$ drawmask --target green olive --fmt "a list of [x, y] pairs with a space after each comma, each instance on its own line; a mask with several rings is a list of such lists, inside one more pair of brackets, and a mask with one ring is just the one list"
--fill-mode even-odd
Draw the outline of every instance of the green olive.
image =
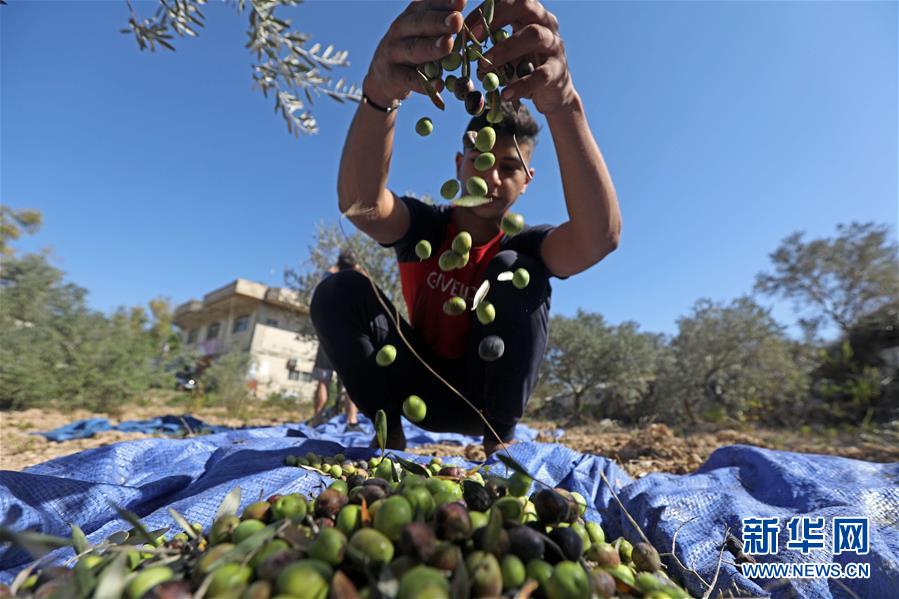
[[461, 256], [469, 252], [472, 246], [472, 236], [466, 231], [462, 231], [455, 236], [452, 243], [452, 250]]
[[418, 395], [410, 395], [403, 403], [402, 410], [407, 419], [415, 423], [422, 421], [426, 415], [426, 404]]
[[393, 559], [394, 553], [394, 548], [390, 540], [381, 532], [373, 528], [361, 528], [352, 535], [349, 544], [355, 551], [349, 552], [349, 557], [354, 561], [365, 559], [376, 565], [382, 565], [388, 563]]
[[241, 522], [234, 530], [232, 534], [232, 543], [237, 544], [248, 538], [255, 533], [265, 529], [265, 523], [259, 520], [249, 519]]
[[500, 29], [492, 33], [492, 39], [494, 43], [499, 43], [509, 38], [510, 34], [504, 29]]
[[447, 75], [444, 82], [445, 87], [450, 93], [454, 93], [456, 84], [459, 78], [454, 75]]
[[343, 561], [347, 540], [343, 532], [336, 528], [323, 528], [310, 546], [308, 552], [309, 556], [313, 558], [318, 559], [333, 566], [337, 566]]
[[482, 178], [477, 176], [471, 176], [466, 182], [466, 189], [468, 193], [474, 196], [483, 197], [487, 195], [488, 188], [486, 181]]
[[518, 234], [523, 230], [525, 224], [522, 215], [515, 213], [509, 212], [502, 218], [501, 228], [504, 233], [511, 236]]
[[496, 133], [492, 126], [486, 126], [478, 131], [475, 141], [475, 147], [482, 152], [489, 152], [494, 147], [496, 139]]
[[479, 155], [475, 160], [474, 164], [475, 168], [479, 171], [485, 171], [490, 169], [494, 166], [495, 162], [495, 157], [493, 153], [488, 152], [484, 152]]
[[441, 196], [445, 199], [451, 199], [455, 198], [458, 193], [460, 189], [460, 182], [456, 179], [448, 179], [441, 187], [440, 192]]
[[479, 52], [475, 46], [471, 45], [466, 50], [466, 55], [469, 62], [472, 62], [478, 60], [478, 56]]
[[386, 535], [390, 540], [394, 542], [398, 541], [403, 527], [412, 521], [413, 514], [412, 507], [408, 500], [400, 495], [394, 495], [384, 500], [384, 504], [377, 511], [374, 516], [373, 521], [374, 528]]
[[440, 61], [440, 65], [447, 71], [454, 71], [461, 66], [462, 62], [462, 56], [458, 53], [454, 52], [446, 56]]
[[486, 325], [492, 322], [495, 318], [496, 313], [493, 304], [487, 301], [483, 301], [478, 304], [476, 311], [476, 316], [481, 324]]
[[451, 250], [448, 250], [442, 253], [438, 261], [439, 268], [444, 272], [452, 270], [456, 267], [458, 258], [458, 254], [457, 254]]
[[428, 62], [422, 65], [422, 73], [430, 80], [435, 79], [441, 75], [441, 64], [435, 61], [431, 61], [433, 62]]
[[141, 570], [137, 575], [128, 585], [126, 589], [127, 596], [131, 599], [138, 599], [154, 587], [166, 581], [171, 580], [174, 576], [173, 570], [167, 566], [157, 566]]
[[415, 247], [415, 252], [420, 260], [426, 260], [430, 258], [432, 250], [431, 243], [427, 240], [420, 240]]
[[396, 357], [397, 352], [395, 346], [390, 344], [386, 344], [380, 348], [376, 356], [376, 362], [379, 366], [386, 367], [393, 363]]
[[518, 289], [524, 289], [529, 284], [530, 280], [530, 276], [527, 270], [523, 268], [519, 268], [514, 271], [512, 281], [514, 286]]
[[487, 121], [492, 124], [496, 124], [502, 122], [503, 118], [502, 111], [498, 108], [491, 108], [488, 112], [486, 116]]
[[446, 301], [443, 306], [443, 311], [448, 315], [454, 316], [464, 313], [466, 309], [466, 302], [462, 297], [454, 296]]
[[433, 124], [430, 118], [426, 117], [422, 117], [422, 118], [418, 120], [415, 126], [415, 129], [418, 134], [422, 136], [428, 136], [433, 130]]
[[499, 85], [499, 80], [498, 76], [494, 73], [489, 73], [482, 79], [482, 85], [486, 91], [493, 91], [497, 89]]

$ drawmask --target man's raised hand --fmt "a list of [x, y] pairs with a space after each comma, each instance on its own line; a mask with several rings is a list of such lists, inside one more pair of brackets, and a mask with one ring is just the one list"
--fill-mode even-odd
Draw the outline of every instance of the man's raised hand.
[[363, 92], [375, 102], [383, 106], [388, 106], [405, 99], [414, 91], [423, 93], [422, 81], [416, 70], [418, 65], [432, 61], [437, 61], [451, 52], [453, 41], [452, 37], [461, 31], [463, 18], [460, 12], [465, 8], [466, 0], [413, 0], [407, 7], [392, 23], [376, 49], [363, 85]]
[[[557, 18], [536, 0], [495, 0], [491, 30], [495, 31], [506, 25], [511, 25], [512, 33], [510, 37], [495, 44], [484, 56], [493, 66], [483, 60], [479, 62], [479, 71], [501, 69], [507, 63], [517, 67], [521, 63], [531, 62], [534, 69], [529, 75], [526, 68], [518, 69], [517, 77], [503, 89], [502, 99], [509, 100], [528, 98], [533, 101], [537, 110], [544, 114], [549, 114], [569, 106], [577, 97], [569, 70], [563, 42], [559, 34], [559, 24]], [[466, 24], [478, 40], [486, 39], [484, 21], [476, 8], [466, 19]]]

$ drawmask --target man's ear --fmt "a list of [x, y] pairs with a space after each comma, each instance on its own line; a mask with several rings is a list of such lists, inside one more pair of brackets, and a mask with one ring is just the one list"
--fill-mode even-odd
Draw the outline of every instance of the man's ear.
[[532, 167], [528, 167], [528, 172], [531, 178], [527, 178], [521, 193], [524, 194], [529, 184], [534, 177], [535, 173], [535, 169]]

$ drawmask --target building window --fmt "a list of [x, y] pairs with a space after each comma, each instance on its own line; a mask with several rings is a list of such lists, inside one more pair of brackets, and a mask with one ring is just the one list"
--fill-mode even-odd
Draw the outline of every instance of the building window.
[[250, 316], [248, 315], [242, 315], [233, 323], [232, 333], [238, 333], [247, 330], [249, 324]]
[[265, 323], [265, 325], [270, 326], [277, 327], [278, 325], [278, 320], [271, 318], [266, 318]]
[[295, 370], [292, 370], [288, 371], [288, 376], [289, 380], [296, 381], [300, 380], [300, 371]]
[[199, 332], [199, 328], [194, 328], [189, 331], [187, 339], [187, 343], [190, 344], [195, 343], [197, 340]]
[[216, 322], [208, 326], [206, 337], [206, 340], [212, 340], [217, 338], [219, 331], [220, 327], [220, 323]]

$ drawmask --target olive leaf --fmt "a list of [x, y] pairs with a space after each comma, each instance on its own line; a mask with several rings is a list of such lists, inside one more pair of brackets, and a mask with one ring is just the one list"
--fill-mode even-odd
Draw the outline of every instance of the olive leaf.
[[126, 579], [129, 573], [126, 563], [128, 556], [125, 552], [120, 552], [113, 559], [100, 573], [96, 589], [93, 596], [98, 599], [109, 597], [119, 597], [123, 596], [126, 584]]
[[431, 473], [422, 465], [412, 461], [403, 458], [394, 454], [389, 454], [398, 461], [402, 468], [408, 472], [425, 477], [430, 477]]
[[223, 499], [216, 513], [214, 520], [217, 520], [221, 517], [227, 515], [235, 515], [240, 504], [241, 493], [239, 485], [228, 493]]
[[150, 532], [145, 527], [138, 516], [113, 502], [109, 501], [109, 505], [117, 512], [119, 516], [129, 522], [133, 527], [131, 534], [132, 537], [135, 533], [141, 538], [129, 539], [134, 542], [131, 544], [136, 544], [142, 541], [151, 545], [155, 545], [156, 536], [151, 536]]
[[107, 537], [105, 541], [106, 543], [114, 545], [118, 545], [123, 543], [127, 540], [130, 535], [127, 531], [120, 530]]
[[496, 455], [498, 460], [502, 462], [505, 466], [518, 473], [533, 479], [534, 477], [529, 474], [525, 468], [515, 461], [512, 457], [505, 453], [501, 452], [497, 452]]
[[[163, 527], [163, 528], [150, 531], [146, 533], [153, 541], [149, 543], [155, 545], [157, 537], [158, 538], [169, 530], [169, 527]], [[128, 540], [123, 544], [130, 545], [137, 545], [143, 543], [148, 543], [144, 539], [142, 535], [131, 534]]]
[[489, 35], [490, 30], [488, 25], [492, 24], [493, 19], [494, 15], [494, 0], [485, 0], [481, 7], [479, 9], [487, 25], [486, 31]]
[[253, 553], [274, 538], [281, 526], [280, 521], [268, 525], [263, 529], [252, 534], [248, 537], [223, 554], [210, 565], [210, 571], [214, 571], [218, 567], [226, 563], [239, 561]]
[[16, 532], [4, 527], [0, 527], [0, 542], [7, 542], [15, 546], [23, 548], [27, 551], [35, 558], [39, 558], [48, 553], [58, 548], [72, 545], [71, 539], [29, 531]]
[[10, 585], [9, 589], [11, 596], [16, 597], [19, 589], [31, 575], [32, 572], [41, 564], [42, 560], [39, 559], [35, 561], [18, 573]]
[[484, 550], [489, 553], [493, 553], [499, 541], [500, 535], [503, 529], [503, 515], [501, 510], [494, 507], [489, 510], [490, 513], [483, 540]]
[[491, 66], [493, 66], [492, 60], [485, 58], [478, 47], [470, 46], [469, 47], [476, 57], [484, 61]]
[[425, 75], [418, 69], [416, 69], [421, 79], [423, 88], [428, 96], [436, 107], [441, 110], [445, 110], [445, 104], [442, 98]]
[[83, 560], [79, 560], [73, 569], [76, 589], [77, 589], [77, 596], [82, 597], [89, 597], [97, 583], [97, 579], [90, 568], [86, 564]]
[[489, 291], [490, 287], [489, 279], [485, 279], [479, 287], [474, 297], [472, 304], [471, 311], [475, 311], [480, 303], [481, 303]]
[[466, 207], [474, 207], [490, 203], [492, 200], [486, 197], [480, 196], [465, 195], [458, 198], [451, 200], [451, 203], [457, 206]]
[[70, 524], [72, 532], [71, 539], [72, 537], [72, 544], [76, 554], [81, 554], [88, 550], [90, 546], [82, 530], [75, 524]]
[[375, 419], [375, 426], [377, 442], [383, 459], [386, 446], [387, 434], [387, 418], [384, 410], [378, 410]]
[[471, 586], [465, 563], [463, 559], [458, 559], [455, 567], [451, 584], [451, 596], [455, 599], [468, 599], [470, 596], [470, 588]]
[[503, 271], [497, 275], [496, 280], [499, 282], [511, 281], [515, 274], [511, 271]]
[[195, 531], [188, 521], [179, 513], [173, 508], [169, 506], [168, 512], [179, 526], [181, 526], [186, 535], [191, 539], [196, 539], [197, 535]]

